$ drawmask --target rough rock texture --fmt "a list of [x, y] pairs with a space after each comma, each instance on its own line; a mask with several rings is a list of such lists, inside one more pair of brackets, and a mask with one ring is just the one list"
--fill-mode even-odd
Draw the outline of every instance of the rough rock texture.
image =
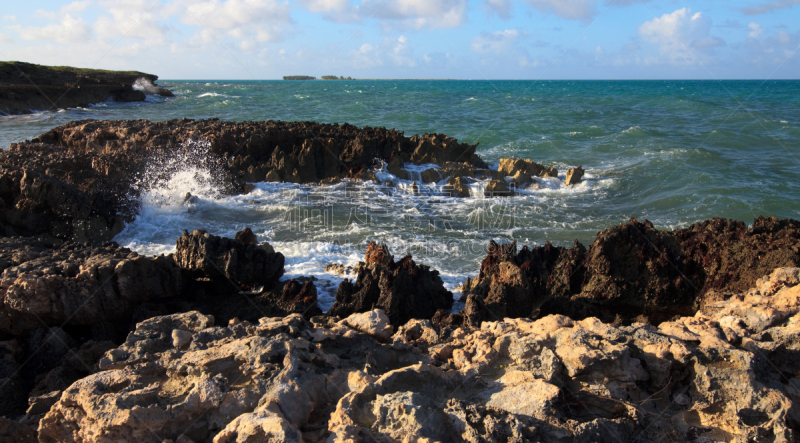
[[580, 183], [584, 175], [584, 171], [581, 165], [577, 167], [568, 169], [566, 173], [565, 185], [569, 186], [570, 185]]
[[491, 180], [485, 185], [484, 192], [484, 197], [509, 197], [514, 195], [514, 192], [508, 187], [507, 183], [503, 180]]
[[[123, 345], [106, 353], [98, 372], [77, 381], [64, 392], [39, 423], [38, 441], [184, 441], [207, 442], [282, 441], [334, 442], [375, 441], [483, 442], [488, 441], [743, 442], [792, 442], [798, 431], [798, 360], [794, 357], [800, 342], [800, 269], [780, 269], [757, 282], [757, 288], [705, 307], [704, 311], [655, 326], [639, 323], [619, 328], [591, 317], [578, 321], [557, 314], [534, 320], [509, 318], [482, 323], [478, 329], [456, 329], [445, 338], [429, 321], [413, 320], [399, 328], [388, 344], [374, 339], [385, 322], [364, 332], [324, 318], [312, 324], [296, 314], [283, 318], [263, 318], [257, 323], [233, 322], [226, 327], [214, 326], [212, 318], [193, 312], [157, 317], [139, 324]], [[176, 329], [192, 336], [188, 343], [175, 348], [172, 337]], [[380, 310], [365, 315], [380, 319]]]
[[176, 296], [180, 293], [183, 281], [180, 270], [171, 257], [148, 258], [112, 243], [97, 247], [69, 244], [57, 247], [32, 239], [0, 238], [0, 249], [17, 247], [21, 242], [27, 246], [13, 255], [0, 276], [0, 334], [16, 336], [43, 326], [81, 325], [88, 326], [125, 319], [136, 306], [148, 300]]
[[91, 121], [73, 122], [55, 129], [39, 137], [39, 141], [79, 149], [89, 146], [109, 145], [122, 150], [141, 149], [145, 150], [162, 149], [169, 146], [179, 146], [189, 140], [201, 139], [210, 141], [212, 153], [229, 160], [226, 167], [239, 182], [264, 181], [268, 174], [273, 182], [278, 176], [281, 181], [300, 183], [315, 183], [330, 177], [355, 177], [361, 172], [371, 168], [376, 159], [387, 161], [393, 169], [400, 162], [444, 164], [449, 161], [465, 161], [478, 167], [487, 167], [475, 153], [476, 145], [460, 144], [456, 140], [441, 134], [429, 134], [405, 137], [402, 132], [380, 128], [358, 128], [351, 125], [332, 125], [309, 122], [225, 122], [215, 119], [197, 121], [182, 119], [155, 123], [141, 120], [121, 121]]
[[[125, 190], [130, 186], [131, 178], [104, 168], [101, 162], [91, 156], [61, 147], [38, 144], [14, 145], [0, 153], [0, 235], [22, 235], [27, 236], [42, 235], [55, 239], [95, 243], [109, 240], [124, 228], [123, 220], [133, 213]], [[117, 157], [112, 154], [107, 157]]]
[[744, 223], [715, 219], [675, 231], [658, 231], [648, 220], [642, 223], [634, 219], [601, 232], [588, 250], [578, 242], [570, 249], [549, 245], [523, 249], [518, 252], [515, 244], [499, 245], [492, 242], [478, 276], [464, 284], [466, 303], [463, 313], [466, 323], [476, 326], [482, 321], [509, 317], [532, 317], [538, 314], [558, 313], [575, 318], [594, 316], [609, 322], [616, 321], [648, 320], [656, 324], [677, 315], [689, 315], [706, 301], [715, 301], [725, 297], [721, 292], [741, 291], [753, 285], [758, 277], [777, 267], [800, 265], [800, 223], [790, 220], [779, 221], [773, 218], [758, 218], [749, 231]]
[[532, 177], [557, 177], [557, 169], [553, 167], [549, 168], [530, 160], [513, 158], [500, 158], [499, 171], [504, 176], [515, 176], [518, 171]]
[[[110, 71], [61, 67], [52, 67], [20, 62], [1, 62], [0, 67], [0, 114], [28, 114], [36, 111], [75, 107], [83, 107], [111, 99], [124, 102], [145, 101], [145, 93], [133, 89], [134, 82], [141, 78], [155, 83], [159, 76], [133, 71]], [[171, 92], [163, 88], [158, 88], [158, 94], [172, 96]]]
[[191, 271], [209, 278], [227, 278], [244, 289], [259, 287], [271, 288], [283, 274], [284, 256], [277, 252], [268, 244], [256, 245], [237, 239], [229, 239], [212, 235], [202, 230], [196, 230], [190, 233], [184, 230], [182, 235], [177, 241], [175, 260], [181, 268]]
[[372, 241], [366, 251], [365, 262], [360, 262], [357, 268], [357, 277], [355, 283], [346, 278], [339, 286], [336, 295], [336, 301], [328, 314], [343, 317], [359, 312], [363, 312], [378, 308], [382, 309], [390, 320], [391, 324], [397, 326], [405, 323], [412, 318], [429, 319], [440, 309], [450, 309], [453, 302], [452, 293], [445, 289], [438, 272], [424, 265], [417, 265], [409, 254], [396, 263], [385, 245], [379, 246]]

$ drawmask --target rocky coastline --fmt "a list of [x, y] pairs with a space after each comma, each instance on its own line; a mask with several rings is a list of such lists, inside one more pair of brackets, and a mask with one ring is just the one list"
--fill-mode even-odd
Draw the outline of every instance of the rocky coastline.
[[[650, 222], [633, 219], [600, 232], [591, 244], [566, 247], [490, 243], [480, 268], [462, 287], [464, 309], [453, 313], [454, 295], [445, 288], [434, 263], [423, 264], [377, 243], [370, 243], [363, 260], [338, 287], [335, 305], [325, 313], [319, 308], [314, 277], [284, 278], [284, 255], [246, 229], [228, 240], [197, 229], [177, 237], [175, 254], [147, 258], [110, 241], [138, 211], [130, 199], [134, 177], [154, 154], [186, 150], [188, 140], [207, 140], [211, 155], [207, 159], [224, 172], [228, 193], [247, 193], [246, 182], [275, 180], [324, 185], [343, 180], [381, 180], [381, 171], [403, 174], [406, 165], [440, 165], [419, 173], [439, 182], [485, 179], [507, 189], [489, 196], [500, 197], [558, 172], [526, 159], [505, 159], [496, 172], [475, 154], [475, 147], [440, 134], [408, 137], [394, 130], [301, 122], [233, 122], [183, 120], [155, 123], [144, 121], [72, 122], [0, 153], [0, 420], [0, 440], [14, 442], [99, 441], [196, 442], [305, 441], [309, 442], [428, 441], [659, 441], [794, 441], [800, 430], [800, 414], [794, 406], [800, 392], [800, 221], [760, 217], [751, 224], [718, 218], [673, 230], [657, 230]], [[580, 166], [567, 175], [580, 181]]]
[[[1, 62], [0, 67], [0, 115], [16, 115], [48, 110], [53, 111], [66, 108], [83, 107], [109, 100], [124, 102], [133, 102], [144, 101], [147, 94], [155, 94], [167, 97], [175, 96], [168, 90], [154, 85], [159, 76], [135, 71], [115, 71], [45, 66], [22, 62]], [[142, 87], [138, 89], [133, 88], [137, 81], [142, 82]]]

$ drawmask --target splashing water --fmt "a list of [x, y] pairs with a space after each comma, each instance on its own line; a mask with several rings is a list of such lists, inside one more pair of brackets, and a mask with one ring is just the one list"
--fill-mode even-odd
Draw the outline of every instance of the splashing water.
[[149, 210], [170, 211], [189, 211], [203, 200], [218, 200], [225, 190], [224, 173], [221, 166], [221, 160], [211, 152], [211, 143], [205, 140], [188, 140], [180, 148], [170, 152], [161, 152], [147, 161], [145, 170], [137, 179], [133, 187], [142, 213]]
[[132, 86], [134, 90], [138, 90], [143, 92], [147, 95], [153, 95], [158, 93], [158, 89], [148, 78], [141, 77], [136, 80]]

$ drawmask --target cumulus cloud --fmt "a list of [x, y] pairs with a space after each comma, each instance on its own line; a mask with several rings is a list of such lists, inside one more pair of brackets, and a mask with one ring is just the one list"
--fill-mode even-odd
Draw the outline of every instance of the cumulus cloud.
[[757, 38], [761, 36], [763, 32], [763, 30], [760, 24], [753, 22], [752, 22], [747, 26], [750, 30], [747, 35], [751, 38]]
[[92, 1], [88, 0], [83, 1], [76, 1], [69, 4], [65, 6], [60, 9], [64, 12], [80, 12], [84, 10], [91, 5]]
[[776, 10], [785, 9], [791, 7], [795, 5], [800, 4], [800, 0], [780, 0], [776, 2], [764, 3], [757, 6], [747, 7], [741, 8], [742, 12], [748, 15], [755, 15], [767, 13]]
[[160, 23], [160, 21], [174, 14], [177, 9], [173, 6], [167, 6], [160, 3], [153, 3], [146, 0], [132, 0], [112, 1], [106, 0], [99, 3], [100, 7], [104, 9], [105, 14], [100, 15], [94, 24], [94, 28], [100, 38], [107, 38], [114, 39], [124, 36], [128, 38], [140, 39], [151, 45], [163, 45], [167, 43], [167, 35], [169, 27]]
[[682, 8], [669, 14], [665, 14], [643, 24], [639, 28], [639, 35], [646, 41], [657, 44], [660, 52], [667, 62], [674, 64], [695, 64], [701, 62], [710, 55], [712, 48], [724, 45], [724, 41], [709, 34], [713, 23], [699, 12], [692, 14], [690, 8]]
[[650, 0], [607, 0], [603, 1], [597, 0], [523, 0], [537, 10], [544, 13], [557, 15], [562, 18], [577, 20], [588, 21], [594, 18], [597, 14], [599, 7], [603, 6], [607, 8], [614, 7], [622, 7], [652, 1]]
[[248, 50], [255, 47], [254, 42], [262, 43], [281, 40], [284, 25], [292, 22], [289, 3], [276, 0], [183, 0], [186, 9], [180, 18], [184, 24], [204, 27], [193, 40], [208, 41], [208, 34], [212, 34], [212, 30], [223, 31], [229, 36], [237, 40], [239, 45], [243, 49]]
[[27, 27], [16, 26], [12, 28], [17, 31], [22, 39], [27, 40], [53, 40], [62, 43], [77, 43], [87, 41], [91, 35], [91, 29], [87, 23], [80, 17], [74, 17], [69, 14], [65, 14], [57, 24], [52, 24], [41, 27], [37, 27], [33, 26]]

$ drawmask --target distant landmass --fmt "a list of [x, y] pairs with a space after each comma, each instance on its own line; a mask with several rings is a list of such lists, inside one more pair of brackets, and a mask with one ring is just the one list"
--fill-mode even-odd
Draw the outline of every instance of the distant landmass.
[[[314, 76], [298, 75], [292, 75], [290, 76], [283, 76], [283, 80], [314, 80], [318, 79]], [[325, 75], [321, 77], [321, 80], [354, 80], [350, 77], [338, 76], [332, 75]]]

